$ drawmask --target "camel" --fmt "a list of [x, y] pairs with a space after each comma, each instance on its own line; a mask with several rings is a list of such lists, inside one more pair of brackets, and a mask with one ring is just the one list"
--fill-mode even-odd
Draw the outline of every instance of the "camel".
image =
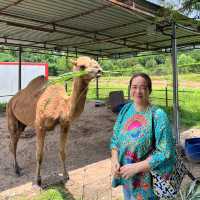
[[27, 87], [20, 91], [14, 96], [10, 100], [7, 106], [7, 113], [8, 129], [10, 133], [10, 150], [14, 159], [14, 169], [16, 174], [19, 175], [21, 169], [18, 164], [16, 155], [17, 149], [17, 145], [20, 135], [24, 130], [26, 126], [30, 126], [34, 128], [36, 132], [36, 185], [41, 186], [42, 182], [40, 172], [43, 156], [43, 149], [46, 132], [54, 129], [56, 125], [60, 125], [61, 129], [59, 149], [64, 181], [68, 181], [69, 177], [65, 164], [66, 155], [65, 150], [69, 128], [72, 122], [83, 112], [89, 83], [93, 78], [100, 76], [102, 70], [99, 64], [94, 60], [86, 56], [82, 56], [77, 59], [74, 64], [73, 71], [81, 71], [83, 70], [87, 73], [79, 77], [73, 78], [73, 83], [71, 96], [68, 96], [64, 86], [60, 84], [48, 84], [48, 82], [43, 75], [32, 80], [27, 86]]

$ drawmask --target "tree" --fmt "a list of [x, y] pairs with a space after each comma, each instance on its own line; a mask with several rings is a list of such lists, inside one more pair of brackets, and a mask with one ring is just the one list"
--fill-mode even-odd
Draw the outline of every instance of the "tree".
[[[198, 0], [183, 0], [182, 7], [181, 9], [184, 11], [188, 12], [189, 13], [193, 12], [195, 9], [199, 14], [200, 12], [200, 1]], [[200, 17], [200, 15], [197, 16]]]
[[178, 65], [182, 65], [191, 64], [195, 63], [195, 61], [190, 55], [182, 54], [178, 57]]

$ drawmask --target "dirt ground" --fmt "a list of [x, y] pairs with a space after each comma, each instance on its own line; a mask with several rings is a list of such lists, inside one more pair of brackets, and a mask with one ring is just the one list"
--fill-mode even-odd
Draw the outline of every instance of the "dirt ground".
[[[100, 107], [95, 107], [93, 102], [87, 102], [84, 111], [79, 119], [72, 125], [69, 133], [67, 149], [67, 168], [69, 171], [73, 171], [79, 168], [80, 169], [90, 164], [110, 158], [109, 145], [109, 141], [112, 134], [112, 129], [116, 116], [106, 106]], [[25, 184], [34, 180], [35, 169], [36, 165], [35, 158], [35, 138], [33, 129], [27, 128], [24, 134], [26, 136], [21, 138], [18, 144], [18, 160], [19, 164], [22, 169], [22, 176], [18, 177], [14, 174], [12, 166], [12, 157], [9, 152], [9, 135], [6, 124], [6, 119], [5, 114], [1, 114], [0, 117], [0, 192]], [[44, 159], [41, 172], [42, 178], [47, 180], [51, 177], [55, 177], [60, 171], [60, 163], [58, 151], [59, 135], [59, 126], [53, 131], [48, 133], [45, 140]]]
[[[83, 193], [84, 189], [84, 195], [90, 194], [90, 198], [84, 198], [93, 200], [96, 199], [116, 199], [121, 196], [120, 189], [110, 191], [110, 160], [109, 143], [112, 132], [112, 128], [115, 121], [116, 115], [111, 112], [106, 106], [99, 107], [95, 107], [93, 102], [87, 102], [84, 111], [81, 116], [72, 126], [69, 133], [67, 149], [67, 168], [70, 173], [70, 180], [66, 185], [67, 190], [75, 197], [80, 197]], [[12, 158], [8, 150], [9, 138], [9, 134], [6, 125], [6, 119], [5, 114], [1, 113], [0, 116], [0, 195], [4, 196], [7, 200], [10, 194], [10, 188], [22, 188], [19, 193], [23, 191], [24, 188], [32, 188], [31, 183], [34, 179], [35, 169], [36, 165], [35, 158], [35, 144], [34, 129], [27, 128], [22, 138], [20, 139], [18, 147], [18, 159], [19, 163], [22, 168], [22, 176], [18, 177], [15, 175], [12, 166]], [[60, 162], [58, 154], [59, 128], [58, 126], [54, 131], [48, 133], [45, 142], [44, 159], [41, 172], [44, 182], [54, 182], [58, 179], [60, 171]], [[196, 129], [193, 129], [183, 132], [181, 140], [183, 144], [185, 137], [196, 137], [200, 136], [200, 131]], [[199, 164], [195, 164], [187, 163], [192, 172], [196, 176], [200, 176], [200, 169]], [[96, 191], [94, 190], [97, 189], [99, 194], [103, 195], [102, 198], [97, 198], [91, 197], [91, 193]], [[104, 187], [104, 192], [99, 189]], [[187, 178], [185, 182], [190, 181]], [[104, 196], [105, 189], [107, 192]], [[85, 186], [82, 187], [84, 182]]]

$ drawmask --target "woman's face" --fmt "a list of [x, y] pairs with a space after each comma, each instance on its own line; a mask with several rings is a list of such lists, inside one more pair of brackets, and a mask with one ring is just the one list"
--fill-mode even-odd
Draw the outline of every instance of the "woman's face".
[[132, 96], [135, 103], [139, 105], [145, 105], [149, 103], [149, 91], [146, 80], [143, 77], [139, 76], [138, 76], [133, 79], [131, 84], [131, 88], [130, 93], [131, 91], [131, 96]]

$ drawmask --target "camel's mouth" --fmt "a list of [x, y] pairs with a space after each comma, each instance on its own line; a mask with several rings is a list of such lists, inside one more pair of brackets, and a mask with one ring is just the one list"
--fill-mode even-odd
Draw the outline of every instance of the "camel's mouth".
[[101, 73], [97, 73], [96, 75], [96, 79], [97, 78], [101, 77], [102, 74]]
[[102, 74], [102, 70], [98, 70], [96, 74], [96, 78], [100, 77]]

